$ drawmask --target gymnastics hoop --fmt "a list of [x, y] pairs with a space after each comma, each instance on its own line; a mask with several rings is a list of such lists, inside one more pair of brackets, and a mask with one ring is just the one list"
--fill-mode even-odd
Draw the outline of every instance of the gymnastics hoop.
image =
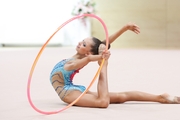
[[59, 110], [53, 111], [47, 112], [49, 111], [43, 111], [37, 108], [33, 103], [31, 99], [30, 92], [31, 79], [35, 68], [39, 58], [40, 58], [41, 55], [46, 46], [51, 39], [59, 30], [72, 21], [78, 18], [80, 18], [86, 16], [92, 17], [97, 19], [102, 25], [105, 31], [106, 39], [106, 49], [107, 51], [109, 42], [108, 35], [108, 31], [106, 26], [102, 19], [97, 16], [93, 14], [85, 14], [77, 16], [76, 16], [70, 19], [65, 22], [60, 26], [57, 29], [44, 44], [41, 48], [38, 54], [35, 59], [30, 71], [30, 72], [27, 85], [27, 94], [28, 100], [32, 108], [36, 111], [42, 114], [50, 115], [51, 114], [55, 114], [63, 111], [67, 109], [76, 103], [89, 89], [92, 85], [96, 79], [101, 70], [102, 67], [104, 63], [104, 59], [103, 59], [101, 64], [96, 73], [93, 79], [90, 83], [89, 85], [83, 93], [70, 104]]

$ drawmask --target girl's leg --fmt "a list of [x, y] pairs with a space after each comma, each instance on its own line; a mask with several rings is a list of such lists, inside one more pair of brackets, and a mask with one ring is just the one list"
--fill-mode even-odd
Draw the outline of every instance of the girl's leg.
[[[90, 92], [89, 92], [81, 97], [79, 101], [74, 104], [74, 105], [84, 107], [92, 107], [107, 108], [109, 104], [110, 101], [109, 96], [108, 90], [107, 73], [107, 60], [105, 60], [104, 65], [102, 67], [99, 77], [97, 89], [99, 91], [96, 94], [96, 95]], [[74, 91], [70, 92], [66, 97], [65, 95], [64, 102], [69, 103], [73, 102], [74, 100], [82, 94], [80, 91]]]
[[130, 91], [128, 92], [122, 92], [116, 93], [112, 93], [108, 94], [110, 95], [110, 103], [123, 103], [129, 101], [142, 101], [155, 102], [164, 103], [168, 104], [166, 103], [171, 103], [171, 104], [173, 103], [180, 104], [180, 97], [173, 96], [167, 95], [169, 94], [156, 95], [143, 92], [137, 91]]

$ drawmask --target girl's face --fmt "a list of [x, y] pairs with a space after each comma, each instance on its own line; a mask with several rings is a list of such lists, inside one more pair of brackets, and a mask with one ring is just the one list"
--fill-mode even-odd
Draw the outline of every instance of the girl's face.
[[78, 53], [83, 55], [87, 54], [87, 55], [92, 53], [90, 53], [91, 47], [93, 44], [94, 44], [92, 38], [87, 38], [82, 41], [80, 42], [79, 43], [76, 48], [76, 49]]

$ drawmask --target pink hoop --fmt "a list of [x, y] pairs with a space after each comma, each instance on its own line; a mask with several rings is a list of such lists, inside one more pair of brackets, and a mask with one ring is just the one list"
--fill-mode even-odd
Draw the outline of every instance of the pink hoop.
[[43, 111], [37, 108], [33, 103], [31, 99], [30, 92], [31, 79], [36, 65], [43, 51], [48, 43], [51, 39], [59, 30], [70, 22], [78, 18], [80, 18], [86, 16], [92, 17], [97, 19], [103, 26], [105, 31], [106, 39], [106, 51], [108, 48], [109, 41], [108, 36], [108, 32], [105, 24], [102, 19], [95, 15], [91, 14], [82, 14], [84, 15], [76, 16], [68, 20], [60, 26], [58, 28], [50, 37], [41, 48], [31, 68], [28, 80], [27, 87], [27, 94], [28, 100], [32, 108], [36, 111], [42, 114], [46, 114], [47, 115], [51, 114], [55, 114], [63, 111], [67, 109], [76, 103], [89, 89], [92, 85], [96, 79], [98, 75], [99, 74], [103, 64], [104, 64], [104, 58], [94, 77], [90, 84], [84, 92], [75, 100], [70, 104], [67, 106], [61, 109], [60, 110], [47, 112], [48, 111]]

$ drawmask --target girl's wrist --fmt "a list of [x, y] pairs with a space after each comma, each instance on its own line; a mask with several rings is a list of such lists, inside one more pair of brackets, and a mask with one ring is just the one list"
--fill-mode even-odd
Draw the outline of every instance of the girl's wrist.
[[129, 29], [129, 25], [127, 23], [124, 27], [124, 31], [127, 31]]

